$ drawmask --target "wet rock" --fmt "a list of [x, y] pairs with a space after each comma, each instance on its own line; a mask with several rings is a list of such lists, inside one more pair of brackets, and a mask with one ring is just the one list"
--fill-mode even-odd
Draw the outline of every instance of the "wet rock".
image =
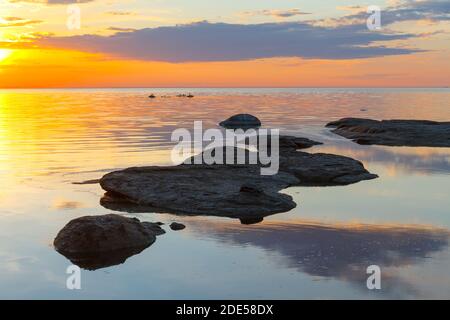
[[170, 224], [170, 228], [175, 231], [177, 231], [185, 229], [185, 225], [180, 223], [174, 222]]
[[123, 263], [127, 258], [140, 252], [155, 242], [157, 236], [166, 232], [157, 224], [146, 222], [141, 222], [135, 218], [128, 218], [113, 214], [99, 216], [87, 216], [75, 219], [71, 221], [59, 232], [54, 241], [54, 246], [56, 250], [77, 265], [88, 270], [93, 270]]
[[[209, 215], [230, 217], [234, 218], [266, 216], [272, 214], [287, 211], [297, 206], [289, 195], [278, 193], [282, 189], [300, 182], [292, 174], [281, 172], [273, 176], [262, 176], [258, 166], [240, 165], [181, 165], [170, 167], [151, 167], [131, 168], [106, 174], [100, 181], [102, 188], [107, 191], [107, 195], [100, 201], [105, 207], [118, 209], [123, 208], [127, 212], [126, 205], [131, 204], [130, 208], [134, 212], [144, 211], [165, 212], [193, 215]], [[250, 191], [247, 186], [251, 186], [252, 192], [245, 192]]]
[[[298, 151], [294, 148], [282, 148], [279, 153], [279, 172], [292, 174], [299, 180], [292, 185], [311, 186], [329, 186], [346, 185], [365, 180], [369, 180], [377, 178], [378, 176], [367, 171], [361, 162], [351, 158], [339, 155], [320, 153], [310, 153]], [[262, 167], [266, 167], [261, 164], [258, 157], [258, 153], [244, 149], [228, 147], [224, 147], [218, 152], [219, 148], [208, 150], [187, 160], [187, 163], [198, 164], [210, 163], [211, 159], [211, 154], [214, 158], [217, 152], [222, 155], [221, 162], [226, 163], [227, 158], [234, 158], [234, 163], [249, 163], [250, 159], [256, 159], [255, 166]], [[231, 152], [232, 156], [226, 157]]]
[[286, 172], [293, 174], [300, 182], [296, 185], [309, 186], [332, 186], [353, 184], [365, 180], [369, 180], [377, 178], [378, 176], [367, 171], [361, 162], [351, 158], [339, 155], [320, 153], [309, 153], [297, 151], [288, 151], [280, 154], [280, 170]]
[[[257, 161], [253, 164], [204, 164], [205, 152], [193, 157], [188, 162], [198, 164], [185, 164], [169, 167], [151, 167], [131, 168], [106, 174], [100, 181], [101, 187], [107, 192], [101, 202], [103, 206], [115, 210], [133, 212], [166, 212], [178, 214], [222, 216], [243, 219], [262, 218], [272, 214], [289, 211], [296, 206], [291, 197], [279, 192], [287, 187], [300, 185], [311, 186], [345, 185], [378, 177], [368, 172], [361, 162], [344, 156], [320, 153], [312, 154], [289, 149], [280, 149], [278, 174], [272, 175], [261, 175], [262, 164]], [[222, 147], [220, 151], [225, 162], [228, 152], [233, 152], [234, 160], [248, 160], [250, 156], [257, 154], [248, 150], [228, 147]], [[209, 154], [219, 152], [219, 148], [205, 151]], [[240, 158], [238, 151], [242, 151]]]
[[366, 145], [408, 146], [450, 147], [450, 122], [440, 122], [421, 120], [386, 120], [380, 121], [368, 119], [352, 118], [345, 118], [340, 120], [328, 123], [326, 127], [336, 127], [332, 132], [352, 140], [359, 144]]
[[[322, 143], [320, 142], [314, 141], [307, 138], [291, 136], [280, 136], [279, 139], [279, 145], [280, 149], [305, 149], [318, 145], [322, 145]], [[269, 143], [269, 148], [270, 146], [270, 139], [268, 139]]]
[[221, 126], [228, 129], [242, 129], [257, 128], [261, 126], [261, 124], [260, 120], [256, 117], [252, 115], [248, 114], [237, 114], [221, 122], [220, 125]]

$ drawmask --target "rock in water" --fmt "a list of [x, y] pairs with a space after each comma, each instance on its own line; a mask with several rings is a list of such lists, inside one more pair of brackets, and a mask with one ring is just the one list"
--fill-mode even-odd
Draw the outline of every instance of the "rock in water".
[[440, 122], [421, 120], [386, 120], [380, 121], [368, 119], [352, 118], [345, 118], [340, 120], [328, 123], [326, 127], [336, 127], [332, 132], [352, 140], [359, 144], [366, 145], [408, 146], [450, 147], [450, 122]]
[[128, 218], [113, 214], [100, 216], [87, 216], [75, 219], [71, 221], [59, 232], [54, 241], [54, 246], [56, 250], [77, 265], [88, 270], [93, 270], [123, 263], [127, 258], [140, 252], [155, 242], [157, 236], [166, 232], [156, 223], [142, 222], [135, 218]]
[[220, 125], [221, 126], [228, 129], [244, 129], [257, 128], [261, 126], [261, 124], [260, 120], [256, 117], [252, 115], [248, 114], [237, 114], [221, 122]]
[[172, 224], [171, 222], [170, 228], [175, 231], [177, 231], [185, 229], [185, 225], [180, 223], [174, 222]]
[[[322, 143], [320, 142], [314, 141], [307, 138], [298, 137], [290, 136], [284, 136], [280, 135], [279, 138], [279, 148], [282, 149], [305, 149], [310, 148], [317, 145], [322, 145]], [[267, 138], [268, 144], [268, 148], [270, 148], [271, 142], [270, 136], [268, 140]]]
[[[273, 176], [261, 176], [259, 166], [237, 165], [180, 165], [171, 167], [151, 167], [131, 168], [110, 173], [104, 176], [100, 182], [101, 187], [107, 191], [107, 196], [102, 199], [101, 204], [110, 209], [128, 211], [127, 204], [131, 205], [131, 211], [138, 212], [166, 212], [182, 214], [211, 215], [238, 218], [261, 217], [287, 211], [297, 206], [289, 195], [278, 193], [282, 189], [299, 182], [292, 174], [281, 172]], [[241, 187], [251, 185], [257, 192], [248, 192], [247, 188]]]
[[[290, 148], [280, 149], [279, 164], [279, 172], [274, 175], [261, 175], [261, 164], [217, 164], [209, 165], [202, 162], [207, 157], [202, 153], [190, 159], [198, 159], [198, 164], [185, 164], [169, 167], [151, 167], [131, 168], [106, 174], [100, 181], [101, 187], [108, 192], [100, 203], [108, 209], [131, 212], [166, 212], [182, 214], [224, 216], [248, 221], [259, 220], [269, 215], [288, 211], [296, 206], [291, 197], [279, 192], [284, 188], [301, 185], [312, 186], [345, 185], [378, 177], [368, 172], [361, 162], [347, 157], [323, 153], [313, 154], [302, 152]], [[250, 151], [246, 150], [239, 156], [236, 148], [223, 147], [220, 153], [225, 161], [227, 152], [233, 151], [233, 156], [237, 159], [249, 159]], [[205, 151], [209, 155], [212, 151]]]

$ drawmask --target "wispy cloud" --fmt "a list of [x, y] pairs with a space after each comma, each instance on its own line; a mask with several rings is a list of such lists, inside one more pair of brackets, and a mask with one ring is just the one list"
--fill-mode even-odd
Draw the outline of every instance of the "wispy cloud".
[[299, 9], [295, 8], [291, 9], [283, 10], [265, 10], [251, 11], [247, 11], [243, 12], [244, 15], [251, 16], [270, 16], [280, 18], [287, 18], [302, 15], [306, 15], [311, 13], [304, 12]]
[[138, 14], [136, 12], [128, 11], [109, 11], [104, 13], [108, 14], [106, 15], [121, 16], [133, 16]]
[[[423, 0], [417, 1], [411, 0], [401, 1], [402, 2], [395, 1], [392, 5], [381, 12], [382, 22], [384, 25], [388, 25], [399, 22], [407, 21], [426, 20], [438, 22], [441, 21], [450, 21], [450, 1], [446, 0]], [[365, 21], [367, 18], [366, 10], [360, 11], [356, 13], [351, 14], [339, 19], [334, 19], [335, 21], [339, 21], [344, 24], [346, 24], [350, 21]]]
[[9, 2], [14, 3], [21, 3], [19, 2], [26, 3], [36, 3], [52, 5], [70, 4], [81, 3], [85, 3], [95, 1], [93, 0], [8, 0]]
[[110, 27], [106, 29], [110, 31], [121, 32], [132, 32], [136, 30], [137, 29], [132, 28], [128, 28], [114, 27]]
[[19, 27], [32, 25], [42, 23], [42, 21], [40, 20], [30, 20], [18, 17], [2, 17], [4, 18], [0, 18], [0, 27]]

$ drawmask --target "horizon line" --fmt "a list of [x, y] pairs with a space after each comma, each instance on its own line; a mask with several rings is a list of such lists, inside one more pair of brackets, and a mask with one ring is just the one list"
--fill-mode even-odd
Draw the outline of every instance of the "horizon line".
[[389, 87], [381, 86], [241, 86], [237, 87], [231, 86], [142, 86], [101, 86], [97, 87], [93, 87], [8, 87], [0, 88], [0, 90], [13, 90], [36, 89], [356, 89], [414, 89], [449, 89], [450, 86], [387, 86]]

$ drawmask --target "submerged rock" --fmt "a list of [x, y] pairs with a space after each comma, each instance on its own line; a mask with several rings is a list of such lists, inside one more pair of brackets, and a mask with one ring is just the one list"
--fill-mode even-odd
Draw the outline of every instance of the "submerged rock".
[[450, 122], [440, 122], [421, 120], [386, 120], [380, 121], [368, 119], [352, 118], [345, 118], [340, 120], [328, 123], [326, 127], [336, 127], [332, 132], [352, 140], [359, 144], [370, 145], [407, 146], [450, 147]]
[[[305, 149], [310, 148], [317, 145], [322, 145], [323, 143], [311, 140], [307, 138], [291, 136], [280, 136], [279, 139], [279, 145], [280, 149]], [[269, 143], [269, 148], [270, 146], [270, 139], [268, 139]]]
[[280, 170], [286, 172], [293, 174], [300, 182], [296, 185], [307, 186], [333, 186], [353, 184], [365, 180], [369, 180], [377, 178], [378, 176], [367, 171], [361, 162], [351, 158], [339, 155], [320, 153], [309, 153], [297, 151], [291, 151], [280, 154]]
[[170, 224], [170, 228], [175, 231], [177, 231], [185, 229], [185, 225], [180, 223], [174, 222]]
[[244, 129], [257, 128], [261, 126], [261, 121], [256, 117], [252, 115], [248, 114], [237, 114], [221, 122], [220, 123], [220, 127], [221, 126], [228, 129]]
[[140, 252], [155, 242], [156, 236], [166, 233], [157, 223], [141, 222], [135, 218], [128, 218], [113, 214], [99, 216], [87, 216], [75, 219], [71, 221], [59, 232], [54, 241], [54, 246], [57, 251], [65, 256], [75, 264], [85, 269], [93, 270], [123, 263], [127, 258]]

